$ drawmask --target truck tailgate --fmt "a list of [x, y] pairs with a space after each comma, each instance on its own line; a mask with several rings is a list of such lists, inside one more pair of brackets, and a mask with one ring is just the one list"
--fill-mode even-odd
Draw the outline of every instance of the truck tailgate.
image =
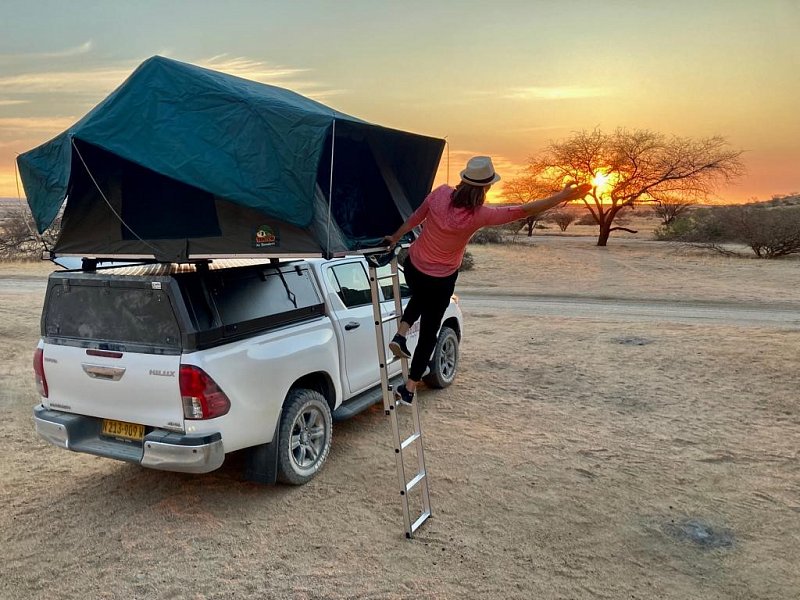
[[45, 403], [52, 409], [179, 431], [183, 431], [183, 410], [179, 382], [180, 355], [101, 351], [68, 345], [44, 343], [44, 368], [50, 393]]

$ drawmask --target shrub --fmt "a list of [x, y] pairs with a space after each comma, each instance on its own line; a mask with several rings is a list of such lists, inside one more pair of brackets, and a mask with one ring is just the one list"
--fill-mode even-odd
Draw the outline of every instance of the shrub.
[[534, 228], [538, 228], [539, 215], [536, 215], [515, 221], [500, 227], [503, 231], [512, 233], [514, 241], [521, 232], [526, 231], [528, 237], [532, 237]]
[[733, 243], [747, 245], [758, 258], [775, 258], [800, 253], [800, 207], [791, 207], [769, 208], [751, 205], [749, 206], [725, 206], [698, 211], [692, 216], [690, 224], [686, 232], [676, 238], [685, 241], [698, 244], [728, 253], [720, 244]]
[[467, 251], [464, 255], [460, 266], [458, 271], [467, 271], [471, 270], [474, 266], [474, 258], [472, 254]]
[[469, 243], [478, 244], [499, 244], [504, 242], [504, 239], [502, 229], [498, 228], [483, 228], [474, 234]]
[[617, 216], [614, 221], [615, 225], [618, 226], [622, 225], [622, 226], [631, 224], [630, 223], [630, 218], [627, 216], [623, 216], [621, 213], [620, 216]]
[[588, 212], [576, 220], [576, 225], [598, 226], [597, 222], [591, 213]]
[[560, 206], [547, 211], [545, 214], [544, 220], [555, 223], [563, 233], [569, 225], [576, 221], [579, 217], [581, 209], [573, 207]]
[[663, 241], [677, 241], [685, 239], [693, 226], [693, 222], [691, 218], [685, 217], [677, 217], [671, 221], [668, 225], [662, 225], [656, 228], [653, 232], [656, 240]]

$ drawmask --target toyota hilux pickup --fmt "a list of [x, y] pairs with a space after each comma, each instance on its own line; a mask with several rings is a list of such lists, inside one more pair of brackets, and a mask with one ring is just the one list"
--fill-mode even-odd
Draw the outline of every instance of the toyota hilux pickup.
[[[256, 482], [304, 484], [323, 467], [331, 446], [333, 422], [351, 417], [382, 399], [376, 334], [366, 258], [356, 256], [331, 260], [317, 259], [286, 262], [219, 261], [195, 264], [156, 264], [53, 272], [49, 277], [41, 321], [41, 337], [34, 354], [34, 373], [42, 402], [33, 410], [37, 434], [58, 447], [169, 471], [203, 473], [220, 468], [229, 452], [245, 451], [245, 477]], [[425, 383], [432, 387], [448, 387], [456, 375], [464, 321], [455, 296], [444, 317]], [[381, 281], [381, 309], [385, 341], [390, 340], [396, 329], [390, 279]], [[384, 348], [390, 377], [395, 381], [402, 377], [400, 363]], [[416, 325], [407, 338], [412, 352], [418, 336]], [[401, 274], [401, 295], [409, 295]]]

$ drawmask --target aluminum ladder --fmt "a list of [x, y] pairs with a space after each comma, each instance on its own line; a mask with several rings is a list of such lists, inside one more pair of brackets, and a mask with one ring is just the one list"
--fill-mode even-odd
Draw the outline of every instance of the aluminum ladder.
[[[384, 323], [394, 321], [399, 325], [402, 314], [402, 307], [397, 255], [400, 247], [395, 247], [390, 253], [382, 256], [368, 255], [369, 277], [376, 335], [377, 349], [385, 414], [390, 417], [393, 436], [397, 475], [407, 538], [412, 538], [416, 530], [432, 515], [428, 482], [428, 474], [425, 464], [418, 398], [416, 397], [410, 407], [395, 401], [392, 386], [389, 379], [388, 366], [400, 359], [404, 381], [408, 376], [408, 360], [404, 358], [397, 359], [390, 352], [387, 356], [387, 343], [385, 339], [383, 327]], [[394, 300], [394, 310], [387, 316], [382, 316], [381, 307], [380, 281], [391, 280], [392, 297], [386, 300]], [[401, 407], [410, 409], [414, 429], [408, 437], [401, 439], [401, 428], [397, 411]], [[406, 466], [404, 462], [404, 452], [409, 452], [412, 446], [416, 451], [418, 471], [410, 480], [406, 475]], [[412, 521], [409, 493], [419, 487], [421, 499], [421, 513]], [[378, 269], [389, 266], [389, 272], [381, 275]]]

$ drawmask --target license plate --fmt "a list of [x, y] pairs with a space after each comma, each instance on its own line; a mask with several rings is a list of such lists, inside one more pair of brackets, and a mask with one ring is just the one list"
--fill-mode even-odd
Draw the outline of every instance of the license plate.
[[102, 435], [140, 441], [144, 438], [144, 426], [139, 424], [130, 423], [107, 419], [103, 419], [101, 431]]

